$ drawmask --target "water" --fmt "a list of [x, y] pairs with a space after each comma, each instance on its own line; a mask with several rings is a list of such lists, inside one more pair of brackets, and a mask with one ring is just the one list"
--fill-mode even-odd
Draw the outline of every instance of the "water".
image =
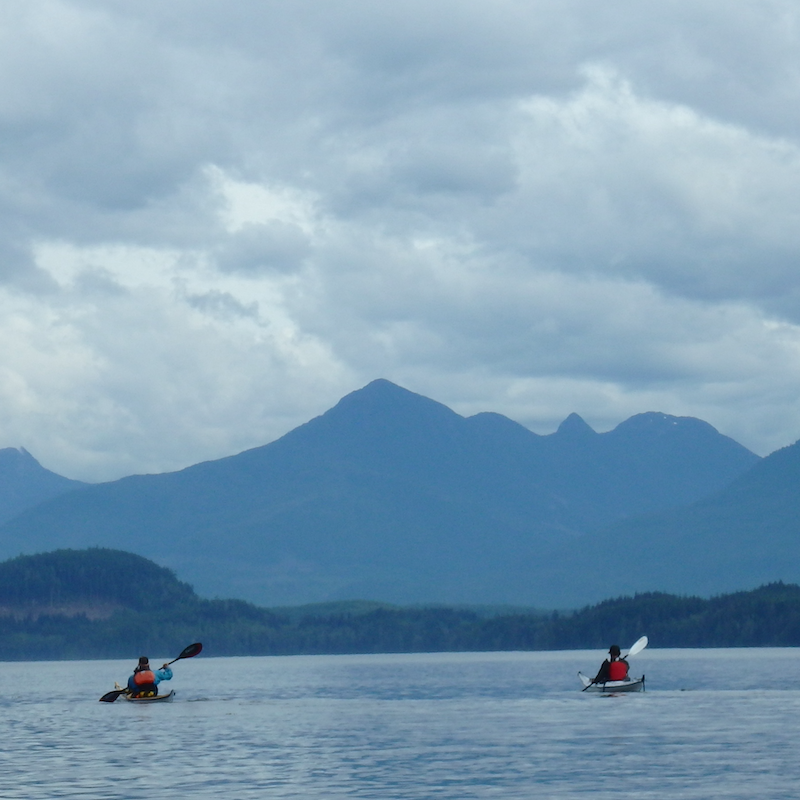
[[800, 794], [800, 649], [744, 650], [646, 650], [633, 660], [632, 674], [647, 674], [648, 692], [614, 697], [581, 693], [576, 671], [594, 672], [604, 656], [600, 651], [533, 653], [251, 658], [198, 658], [175, 663], [175, 703], [143, 707], [124, 702], [98, 703], [98, 697], [126, 678], [135, 661], [0, 664], [0, 796], [5, 800], [73, 798], [227, 798], [418, 800], [621, 798], [797, 798]]

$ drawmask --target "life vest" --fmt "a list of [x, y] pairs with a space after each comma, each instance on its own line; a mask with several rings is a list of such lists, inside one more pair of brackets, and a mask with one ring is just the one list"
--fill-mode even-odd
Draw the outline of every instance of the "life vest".
[[149, 670], [144, 670], [135, 673], [133, 677], [134, 682], [137, 686], [150, 685], [155, 684], [155, 675], [153, 671]]
[[620, 681], [626, 679], [628, 672], [628, 666], [626, 662], [619, 660], [617, 661], [612, 661], [609, 665], [609, 674], [608, 681]]

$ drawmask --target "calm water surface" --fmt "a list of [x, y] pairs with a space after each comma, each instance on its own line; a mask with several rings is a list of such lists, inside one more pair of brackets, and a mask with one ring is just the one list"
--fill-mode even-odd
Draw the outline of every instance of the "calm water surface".
[[[176, 702], [142, 708], [126, 702], [97, 703], [99, 696], [126, 678], [135, 661], [0, 663], [0, 796], [6, 800], [72, 798], [268, 798], [409, 800], [491, 798], [747, 798], [800, 798], [800, 649], [746, 650], [646, 650], [633, 660], [632, 674], [647, 674], [647, 693], [612, 697], [581, 693], [576, 672], [594, 673], [604, 655], [599, 651], [533, 653], [251, 658], [198, 658], [174, 664]], [[151, 653], [154, 664], [176, 655]]]

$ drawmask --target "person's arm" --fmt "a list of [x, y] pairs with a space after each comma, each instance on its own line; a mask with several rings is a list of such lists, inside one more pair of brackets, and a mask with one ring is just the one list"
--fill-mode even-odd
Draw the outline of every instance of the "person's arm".
[[171, 669], [168, 664], [164, 664], [162, 668], [154, 672], [155, 678], [156, 685], [162, 681], [167, 681], [172, 679], [173, 673]]
[[595, 678], [593, 679], [593, 683], [604, 683], [608, 681], [609, 677], [609, 666], [610, 662], [606, 659], [601, 666]]

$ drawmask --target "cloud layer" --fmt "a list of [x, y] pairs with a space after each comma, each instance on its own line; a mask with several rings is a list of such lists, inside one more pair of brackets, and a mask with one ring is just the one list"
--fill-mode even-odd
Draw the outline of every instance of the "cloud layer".
[[192, 0], [129, 3], [118, 0], [8, 0], [0, 18], [0, 446], [24, 446], [52, 470], [89, 481], [177, 468], [271, 441], [375, 377], [385, 377], [467, 413], [497, 410], [544, 434], [574, 410], [601, 431], [647, 409], [700, 417], [763, 455], [800, 437], [800, 105], [800, 15], [794, 3], [774, 1], [737, 9], [714, 2], [666, 2], [654, 11], [634, 2], [551, 1], [343, 3]]

